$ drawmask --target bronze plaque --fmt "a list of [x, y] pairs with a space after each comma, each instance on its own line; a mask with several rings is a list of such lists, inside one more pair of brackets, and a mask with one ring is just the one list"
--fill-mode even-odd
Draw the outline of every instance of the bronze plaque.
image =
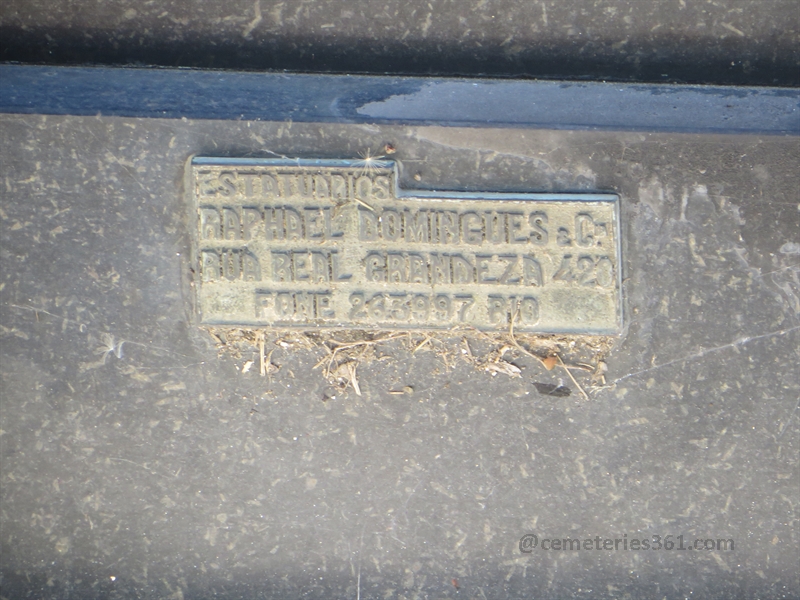
[[445, 330], [462, 325], [488, 331], [514, 330], [520, 332], [614, 334], [620, 331], [621, 317], [618, 196], [611, 194], [558, 194], [423, 192], [399, 189], [397, 167], [392, 161], [229, 159], [195, 157], [191, 162], [190, 187], [194, 239], [193, 252], [197, 307], [202, 323], [215, 325], [396, 330]]

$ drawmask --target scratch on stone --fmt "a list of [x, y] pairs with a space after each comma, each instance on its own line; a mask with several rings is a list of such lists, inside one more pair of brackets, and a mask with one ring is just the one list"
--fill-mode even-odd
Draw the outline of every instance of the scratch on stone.
[[684, 188], [681, 200], [680, 217], [679, 221], [685, 222], [687, 221], [686, 216], [686, 211], [688, 204], [688, 200], [689, 198], [687, 190]]
[[698, 265], [705, 267], [706, 265], [704, 260], [697, 251], [697, 247], [696, 240], [694, 234], [690, 233], [688, 237], [688, 242], [690, 251], [693, 258]]
[[800, 402], [796, 404], [794, 408], [790, 414], [785, 424], [779, 433], [776, 439], [780, 439], [785, 432], [788, 428], [795, 414], [800, 406]]
[[432, 13], [428, 13], [426, 19], [421, 28], [422, 34], [423, 37], [427, 37], [428, 31], [432, 23]]
[[262, 21], [262, 17], [260, 5], [260, 0], [256, 0], [254, 7], [255, 18], [246, 26], [243, 32], [243, 37], [247, 38], [258, 25]]
[[800, 329], [800, 325], [786, 329], [775, 331], [755, 336], [741, 338], [733, 342], [716, 347], [705, 349], [695, 353], [638, 371], [623, 376], [611, 382], [615, 384], [621, 381], [672, 365], [704, 357], [709, 354], [715, 353], [723, 350], [744, 345], [750, 342], [772, 337], [786, 335], [796, 330]]
[[357, 581], [357, 593], [356, 600], [360, 600], [361, 596], [361, 564], [363, 549], [363, 543], [364, 525], [362, 524], [361, 536], [360, 537], [358, 566]]
[[731, 24], [724, 22], [719, 23], [725, 28], [734, 33], [744, 38], [746, 34], [742, 31]]

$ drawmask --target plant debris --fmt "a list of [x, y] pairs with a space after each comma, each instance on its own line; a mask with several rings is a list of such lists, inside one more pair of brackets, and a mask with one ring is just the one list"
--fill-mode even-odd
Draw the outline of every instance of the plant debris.
[[[542, 376], [527, 359], [531, 358], [547, 372], [560, 366], [580, 396], [588, 400], [589, 393], [605, 387], [605, 374], [607, 367], [603, 359], [611, 349], [616, 338], [607, 336], [519, 334], [513, 331], [486, 333], [473, 328], [461, 328], [444, 332], [375, 332], [356, 330], [334, 331], [310, 331], [206, 327], [220, 353], [242, 361], [239, 370], [243, 373], [258, 373], [262, 376], [271, 376], [281, 368], [273, 357], [285, 352], [309, 352], [317, 357], [313, 368], [328, 384], [322, 401], [336, 398], [351, 390], [359, 397], [362, 393], [363, 367], [377, 361], [394, 360], [383, 352], [391, 346], [395, 356], [398, 348], [412, 355], [422, 352], [431, 352], [448, 371], [459, 361], [464, 361], [479, 371], [490, 375], [517, 378]], [[571, 390], [566, 385], [534, 382], [534, 386], [540, 394], [558, 397], [570, 396]], [[415, 391], [409, 385], [398, 389], [385, 390], [392, 395], [411, 395]], [[585, 372], [583, 385], [579, 382], [574, 373]]]

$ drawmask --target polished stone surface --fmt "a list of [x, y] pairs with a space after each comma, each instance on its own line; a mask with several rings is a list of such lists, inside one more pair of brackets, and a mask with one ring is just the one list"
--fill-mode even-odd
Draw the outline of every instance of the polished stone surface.
[[630, 0], [544, 1], [491, 0], [373, 1], [241, 0], [194, 2], [188, 0], [112, 1], [89, 3], [66, 0], [5, 0], [0, 7], [0, 59], [57, 64], [127, 64], [315, 72], [468, 75], [751, 85], [800, 85], [800, 14], [795, 0], [729, 0], [722, 2], [679, 0], [664, 2]]
[[[799, 138], [200, 121], [21, 115], [0, 116], [0, 261], [1, 584], [3, 597], [90, 598], [620, 598], [797, 598], [800, 354]], [[276, 373], [244, 368], [253, 353], [218, 355], [212, 339], [194, 323], [186, 255], [191, 244], [183, 186], [189, 156], [335, 156], [347, 159], [390, 143], [409, 188], [514, 191], [609, 191], [621, 195], [625, 328], [607, 359], [606, 387], [592, 386], [588, 373], [574, 372], [591, 397], [586, 402], [562, 369], [550, 370], [514, 349], [505, 355], [522, 371], [519, 378], [478, 370], [461, 359], [446, 363], [440, 347], [418, 349], [401, 338], [378, 346], [377, 359], [357, 367], [361, 391], [332, 396], [315, 366], [325, 351], [269, 341]], [[641, 538], [734, 539], [733, 550], [520, 551], [519, 539], [530, 532], [547, 539]]]

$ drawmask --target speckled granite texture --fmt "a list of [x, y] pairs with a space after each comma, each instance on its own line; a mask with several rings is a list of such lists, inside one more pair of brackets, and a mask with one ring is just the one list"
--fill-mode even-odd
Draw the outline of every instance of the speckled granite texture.
[[5, 0], [0, 7], [0, 59], [55, 63], [143, 64], [238, 69], [266, 69], [348, 73], [454, 74], [756, 85], [798, 85], [800, 81], [800, 13], [795, 0], [728, 0], [724, 2], [689, 0], [649, 1], [621, 0], [574, 1], [460, 0], [409, 1], [405, 0], [368, 1], [246, 0], [203, 2], [180, 0], [77, 2], [72, 0]]
[[[231, 600], [306, 598], [395, 599], [800, 598], [798, 511], [800, 493], [800, 137], [495, 129], [0, 114], [0, 594], [1, 598]], [[621, 195], [625, 328], [607, 359], [606, 386], [591, 388], [588, 373], [574, 372], [592, 399], [585, 401], [562, 369], [547, 371], [535, 359], [510, 351], [521, 378], [481, 371], [429, 344], [417, 350], [404, 338], [379, 346], [379, 359], [357, 367], [361, 393], [332, 394], [315, 367], [324, 351], [270, 344], [276, 371], [261, 377], [253, 352], [221, 355], [193, 316], [184, 169], [190, 155], [347, 157], [392, 144], [407, 188], [512, 191], [611, 191]], [[800, 84], [800, 15], [796, 0], [528, 2], [506, 0], [465, 2], [151, 1], [6, 0], [0, 4], [0, 60], [375, 73], [420, 73], [791, 86]], [[543, 550], [564, 539], [581, 540], [581, 550]], [[654, 536], [694, 548], [655, 550]], [[539, 536], [531, 553], [521, 552], [520, 539], [528, 533]], [[651, 550], [631, 550], [633, 539], [649, 541]]]
[[[800, 224], [797, 138], [628, 134], [3, 115], [0, 316], [2, 343], [2, 592], [5, 597], [88, 598], [798, 598], [797, 531], [800, 363]], [[346, 156], [390, 141], [407, 167], [405, 185], [456, 189], [615, 190], [622, 200], [626, 329], [607, 360], [609, 385], [584, 402], [566, 376], [520, 354], [514, 357], [523, 377], [492, 376], [460, 361], [448, 365], [430, 348], [415, 352], [402, 340], [380, 348], [390, 358], [359, 367], [362, 397], [351, 393], [325, 401], [325, 383], [313, 368], [322, 352], [278, 345], [271, 359], [281, 368], [268, 379], [243, 366], [253, 356], [219, 357], [209, 338], [193, 325], [185, 259], [188, 243], [182, 185], [185, 161], [193, 153], [223, 155], [310, 155], [318, 151]], [[528, 532], [544, 538], [636, 538], [733, 539], [732, 551], [519, 551], [519, 539]], [[573, 390], [569, 396], [541, 394], [560, 385]], [[411, 395], [390, 394], [407, 386]]]

